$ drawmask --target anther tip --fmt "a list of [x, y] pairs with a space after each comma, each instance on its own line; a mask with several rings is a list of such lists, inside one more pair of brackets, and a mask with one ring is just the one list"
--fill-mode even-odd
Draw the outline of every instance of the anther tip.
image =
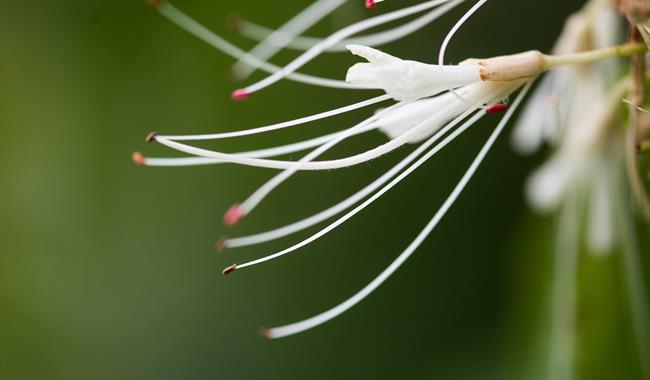
[[152, 131], [145, 137], [145, 141], [149, 143], [155, 140], [157, 135], [157, 133], [156, 131]]
[[508, 105], [504, 103], [496, 103], [489, 106], [485, 109], [485, 113], [497, 113], [506, 111], [508, 109]]
[[166, 0], [146, 0], [147, 4], [152, 7], [155, 8], [156, 8], [162, 5], [165, 1]]
[[223, 275], [227, 275], [236, 270], [237, 268], [237, 264], [233, 264], [227, 267], [222, 271]]
[[375, 0], [365, 0], [365, 7], [368, 9], [372, 9], [376, 7], [376, 3]]
[[244, 89], [237, 89], [231, 94], [231, 98], [234, 100], [238, 101], [243, 100], [249, 97], [251, 94], [250, 92]]
[[223, 216], [223, 220], [224, 224], [228, 227], [232, 227], [238, 223], [244, 216], [244, 212], [240, 204], [236, 203], [229, 208]]
[[262, 326], [258, 330], [258, 335], [263, 338], [268, 339], [272, 339], [272, 337], [270, 333], [270, 329]]
[[215, 248], [215, 252], [219, 253], [226, 249], [227, 247], [227, 239], [226, 237], [222, 237], [215, 243], [214, 250]]
[[235, 31], [239, 31], [242, 29], [242, 25], [243, 21], [242, 17], [238, 14], [233, 13], [233, 14], [228, 15], [226, 19], [226, 24], [228, 28]]
[[145, 158], [140, 152], [136, 151], [132, 153], [132, 161], [136, 164], [140, 166], [144, 166], [145, 164]]

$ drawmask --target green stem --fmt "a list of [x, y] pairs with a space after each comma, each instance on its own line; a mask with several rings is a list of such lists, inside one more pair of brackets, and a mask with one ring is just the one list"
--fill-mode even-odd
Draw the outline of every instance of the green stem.
[[647, 45], [639, 43], [628, 43], [612, 47], [565, 55], [544, 55], [544, 71], [561, 65], [588, 63], [607, 58], [628, 56], [647, 51], [648, 49]]

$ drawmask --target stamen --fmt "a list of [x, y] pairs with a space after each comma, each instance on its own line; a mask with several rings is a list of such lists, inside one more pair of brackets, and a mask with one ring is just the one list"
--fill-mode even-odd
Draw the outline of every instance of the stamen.
[[225, 268], [222, 272], [223, 275], [227, 275], [231, 273], [237, 269], [239, 269], [238, 268], [237, 264], [233, 264]]
[[[311, 139], [306, 140], [299, 142], [268, 148], [256, 150], [234, 153], [239, 156], [244, 157], [262, 158], [279, 156], [296, 152], [322, 145], [347, 132], [343, 130]], [[212, 165], [225, 163], [226, 161], [200, 157], [161, 158], [152, 158], [148, 157], [146, 160], [146, 166], [164, 166], [168, 167], [181, 166]], [[366, 127], [354, 132], [353, 135], [364, 133], [373, 130], [377, 128], [376, 124], [372, 123]]]
[[[240, 59], [247, 64], [260, 69], [269, 73], [274, 73], [282, 70], [277, 66], [249, 55], [243, 50], [237, 47], [205, 27], [166, 1], [160, 1], [155, 8], [158, 12], [175, 24], [223, 53], [228, 55], [236, 59]], [[298, 82], [317, 86], [347, 89], [367, 89], [367, 87], [356, 85], [352, 85], [344, 81], [325, 78], [298, 73], [292, 73], [289, 75], [284, 75], [285, 78]]]
[[132, 160], [136, 165], [143, 166], [145, 165], [145, 159], [143, 155], [140, 152], [136, 151], [132, 153]]
[[[476, 100], [474, 106], [459, 115], [442, 128], [399, 163], [372, 183], [343, 201], [317, 214], [292, 224], [269, 231], [226, 241], [226, 247], [238, 247], [255, 244], [279, 238], [312, 226], [350, 207], [381, 186], [423, 152], [436, 141], [478, 108], [486, 99], [504, 96], [515, 90], [519, 85], [512, 87], [503, 85], [498, 91], [494, 91], [484, 97]], [[422, 158], [403, 173], [396, 180], [373, 196], [372, 199], [367, 200], [361, 208], [355, 209], [357, 213], [395, 185], [445, 146], [476, 121], [471, 118], [448, 136], [428, 153], [426, 158]], [[299, 245], [283, 251], [282, 255], [288, 253], [304, 245]], [[347, 220], [341, 217], [333, 228]], [[267, 261], [263, 259], [255, 260], [256, 263]], [[273, 258], [281, 256], [277, 253]], [[352, 217], [354, 213], [345, 216]], [[310, 238], [310, 242], [316, 240]], [[429, 120], [424, 120], [423, 124]], [[413, 128], [418, 128], [419, 124]]]
[[[458, 20], [450, 30], [443, 41], [443, 42], [439, 51], [438, 64], [441, 68], [444, 64], [444, 56], [448, 45], [451, 39], [458, 30], [467, 20], [472, 15], [488, 0], [479, 0]], [[447, 88], [449, 92], [453, 93], [456, 97], [464, 102], [470, 104], [464, 98], [453, 89], [451, 85], [448, 85]]]
[[245, 214], [244, 210], [240, 204], [236, 203], [229, 208], [224, 215], [223, 220], [224, 224], [228, 227], [232, 227], [238, 223], [242, 219]]
[[159, 6], [165, 0], [147, 0], [147, 4], [155, 8]]
[[251, 95], [249, 92], [244, 89], [237, 89], [231, 94], [231, 98], [236, 101], [243, 100], [247, 98]]
[[[347, 51], [346, 46], [352, 44], [376, 47], [382, 45], [392, 42], [410, 34], [418, 30], [432, 22], [465, 0], [453, 0], [436, 8], [409, 22], [394, 28], [372, 34], [346, 39], [323, 50], [323, 52], [340, 52]], [[241, 20], [239, 30], [242, 35], [248, 38], [259, 41], [265, 40], [275, 31], [246, 20]], [[308, 50], [317, 44], [322, 43], [324, 39], [304, 36], [296, 36], [282, 47], [303, 51]], [[282, 36], [283, 41], [289, 39], [289, 36]]]
[[532, 82], [528, 82], [524, 87], [515, 100], [512, 107], [505, 114], [461, 179], [440, 208], [425, 227], [411, 243], [383, 272], [362, 289], [346, 301], [329, 310], [315, 316], [299, 322], [275, 328], [268, 329], [269, 338], [278, 338], [296, 334], [310, 329], [337, 317], [361, 301], [387, 280], [415, 251], [432, 231], [456, 200], [482, 162], [517, 107], [529, 89]]
[[[292, 41], [295, 37], [305, 31], [332, 12], [347, 0], [317, 0], [279, 28], [247, 53], [247, 56], [253, 56], [260, 60], [268, 61], [272, 57], [288, 43]], [[246, 78], [255, 71], [255, 67], [249, 65], [240, 59], [233, 67], [233, 75], [238, 80], [242, 80]]]
[[221, 237], [215, 244], [214, 248], [215, 252], [219, 253], [226, 249], [226, 242], [227, 241], [226, 237]]
[[267, 339], [271, 339], [271, 337], [269, 334], [269, 329], [266, 327], [260, 327], [258, 330], [258, 335], [259, 333], [260, 337]]
[[[417, 148], [395, 166], [371, 183], [353, 195], [335, 205], [316, 214], [291, 224], [265, 232], [226, 240], [225, 246], [232, 248], [252, 245], [280, 238], [308, 228], [329, 218], [350, 207], [377, 189], [393, 177], [414, 160], [434, 143], [475, 110], [478, 106], [475, 104], [473, 107], [459, 115]], [[460, 127], [433, 149], [432, 155], [436, 153], [450, 142], [459, 134], [474, 123], [474, 120], [468, 120]], [[407, 170], [412, 171], [421, 165], [425, 161], [419, 161]], [[482, 99], [476, 104], [481, 104]]]
[[[441, 142], [434, 147], [416, 162], [365, 201], [353, 209], [337, 220], [308, 238], [290, 247], [278, 252], [240, 265], [239, 268], [244, 268], [260, 264], [264, 262], [272, 260], [293, 252], [313, 242], [322, 237], [344, 223], [358, 213], [374, 202], [380, 197], [391, 189], [427, 161], [434, 155], [457, 137], [461, 133], [471, 126], [485, 114], [479, 112], [467, 121]], [[432, 136], [424, 145], [423, 151], [436, 141]], [[234, 247], [229, 239], [224, 246], [228, 247]], [[475, 108], [467, 113], [472, 112], [477, 109]]]
[[191, 135], [156, 135], [155, 138], [163, 138], [169, 140], [174, 140], [178, 141], [185, 140], [202, 140], [221, 139], [238, 137], [268, 132], [303, 124], [330, 117], [362, 108], [391, 99], [389, 95], [385, 94], [346, 106], [304, 117], [292, 120], [261, 127], [254, 128], [240, 131], [211, 134]]
[[392, 12], [356, 23], [344, 28], [333, 34], [298, 57], [280, 70], [274, 73], [262, 80], [246, 88], [249, 92], [253, 93], [266, 87], [284, 78], [316, 57], [328, 48], [348, 37], [367, 29], [424, 11], [449, 1], [451, 0], [433, 0], [427, 2]]
[[508, 105], [504, 103], [495, 103], [485, 108], [485, 113], [498, 113], [506, 111], [508, 109]]
[[154, 132], [150, 132], [145, 138], [145, 141], [149, 143], [155, 140], [157, 133], [156, 131], [152, 131]]
[[[407, 142], [428, 125], [420, 125], [379, 146], [361, 153], [340, 159], [306, 162], [302, 162], [295, 166], [298, 162], [294, 161], [276, 160], [240, 157], [236, 155], [212, 151], [169, 140], [160, 136], [156, 138], [158, 142], [173, 149], [189, 154], [203, 157], [227, 161], [233, 163], [250, 166], [279, 169], [308, 170], [327, 170], [353, 166], [374, 159], [390, 152]], [[468, 108], [460, 103], [448, 108], [444, 111], [433, 116], [431, 123], [433, 124], [445, 122], [450, 118]], [[485, 96], [481, 94], [481, 99]]]
[[375, 114], [373, 117], [369, 118], [346, 131], [336, 138], [324, 144], [308, 154], [301, 159], [293, 166], [278, 174], [262, 186], [249, 197], [242, 205], [246, 213], [250, 213], [266, 196], [297, 171], [300, 170], [301, 166], [311, 161], [325, 152], [335, 145], [356, 133], [372, 123], [382, 115], [400, 107], [407, 103], [403, 102], [399, 102]]

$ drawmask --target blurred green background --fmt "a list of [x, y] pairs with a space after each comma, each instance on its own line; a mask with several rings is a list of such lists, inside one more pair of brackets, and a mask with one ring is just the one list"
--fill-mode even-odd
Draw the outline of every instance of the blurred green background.
[[[135, 167], [130, 160], [131, 151], [141, 150], [147, 155], [175, 155], [162, 147], [144, 144], [143, 137], [152, 130], [176, 134], [238, 130], [297, 117], [348, 104], [376, 93], [311, 88], [285, 81], [240, 103], [231, 102], [228, 94], [239, 85], [229, 79], [231, 60], [163, 19], [142, 1], [1, 1], [1, 222], [2, 284], [1, 367], [3, 379], [276, 379], [384, 378], [515, 379], [524, 359], [517, 354], [538, 331], [534, 324], [512, 322], [523, 315], [520, 305], [535, 305], [541, 285], [527, 293], [521, 289], [537, 279], [544, 284], [544, 235], [518, 246], [530, 220], [522, 196], [522, 182], [543, 156], [523, 159], [513, 154], [504, 135], [450, 213], [412, 259], [378, 291], [342, 317], [315, 330], [285, 339], [269, 342], [257, 336], [257, 327], [280, 325], [308, 317], [337, 304], [369, 282], [411, 241], [452, 189], [499, 117], [488, 117], [374, 205], [332, 233], [294, 255], [224, 278], [220, 269], [285, 247], [316, 229], [272, 243], [215, 254], [211, 246], [223, 234], [240, 235], [279, 226], [315, 212], [354, 192], [388, 168], [413, 147], [347, 170], [295, 175], [232, 232], [220, 224], [222, 213], [270, 177], [275, 171], [231, 166], [163, 169]], [[564, 20], [582, 1], [490, 1], [460, 31], [449, 49], [448, 60], [455, 63], [468, 56], [490, 56], [535, 48], [549, 50]], [[306, 0], [281, 2], [176, 0], [173, 4], [245, 48], [254, 45], [227, 28], [225, 19], [235, 13], [267, 26], [277, 26], [310, 3]], [[347, 126], [374, 112], [369, 108], [289, 131], [209, 145], [229, 152], [315, 136]], [[433, 62], [442, 37], [469, 3], [414, 35], [382, 48], [400, 57]], [[360, 1], [351, 1], [311, 32], [322, 35], [356, 20], [416, 2], [391, 0], [370, 13]], [[303, 71], [341, 79], [354, 58], [345, 54], [325, 55]], [[341, 145], [326, 156], [342, 156], [383, 142], [384, 136], [372, 133]], [[287, 62], [295, 53], [283, 53], [275, 61]]]

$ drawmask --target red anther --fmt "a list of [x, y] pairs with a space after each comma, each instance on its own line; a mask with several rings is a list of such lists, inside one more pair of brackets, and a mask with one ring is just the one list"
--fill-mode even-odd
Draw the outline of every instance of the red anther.
[[233, 264], [227, 267], [222, 271], [223, 275], [227, 275], [232, 272], [236, 270], [237, 268], [237, 264]]
[[367, 9], [371, 9], [375, 8], [376, 4], [374, 0], [365, 0], [365, 6]]
[[485, 110], [486, 113], [497, 113], [506, 111], [508, 109], [508, 105], [504, 103], [496, 103], [487, 107]]
[[157, 135], [157, 133], [156, 131], [152, 131], [146, 136], [145, 141], [149, 143], [150, 142], [154, 141]]
[[231, 94], [231, 98], [236, 101], [243, 100], [247, 98], [251, 95], [251, 93], [244, 89], [237, 89]]
[[145, 164], [145, 158], [140, 152], [136, 151], [132, 153], [132, 161], [136, 164], [142, 166], [146, 165]]
[[226, 247], [227, 239], [226, 237], [221, 237], [215, 244], [214, 248], [217, 253], [219, 253], [223, 251]]
[[228, 227], [232, 227], [238, 223], [244, 215], [243, 209], [242, 209], [241, 205], [237, 203], [232, 206], [228, 209], [224, 215], [223, 220], [224, 224]]

